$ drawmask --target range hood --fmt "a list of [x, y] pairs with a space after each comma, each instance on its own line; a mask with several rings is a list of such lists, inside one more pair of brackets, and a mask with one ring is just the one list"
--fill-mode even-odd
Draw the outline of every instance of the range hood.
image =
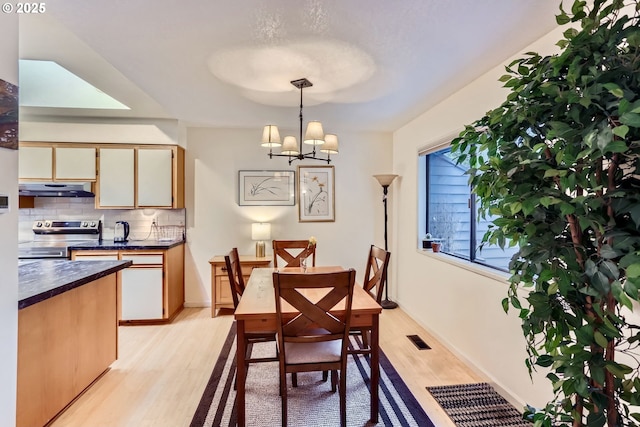
[[95, 197], [95, 194], [91, 192], [91, 183], [19, 183], [19, 196], [42, 197]]

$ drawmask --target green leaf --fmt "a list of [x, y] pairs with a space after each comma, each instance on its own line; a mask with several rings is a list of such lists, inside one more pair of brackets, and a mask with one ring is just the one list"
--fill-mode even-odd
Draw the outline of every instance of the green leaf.
[[640, 114], [629, 112], [620, 116], [620, 122], [631, 127], [637, 128], [640, 127]]
[[629, 127], [626, 125], [621, 125], [613, 128], [612, 132], [617, 136], [621, 138], [625, 138], [629, 131]]
[[635, 263], [631, 265], [629, 265], [626, 269], [626, 274], [628, 278], [635, 278], [640, 277], [640, 263]]
[[594, 340], [600, 347], [605, 348], [606, 348], [608, 344], [608, 340], [607, 339], [601, 332], [595, 330], [594, 335]]
[[624, 96], [624, 92], [620, 87], [620, 86], [614, 83], [607, 83], [603, 85], [609, 92], [618, 98], [623, 98]]

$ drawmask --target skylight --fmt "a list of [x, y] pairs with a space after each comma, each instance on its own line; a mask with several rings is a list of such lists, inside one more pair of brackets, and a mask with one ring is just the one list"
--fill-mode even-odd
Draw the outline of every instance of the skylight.
[[129, 110], [130, 108], [113, 98], [53, 61], [33, 60], [20, 59], [19, 64], [19, 106], [36, 107], [69, 108], [94, 109], [112, 109]]

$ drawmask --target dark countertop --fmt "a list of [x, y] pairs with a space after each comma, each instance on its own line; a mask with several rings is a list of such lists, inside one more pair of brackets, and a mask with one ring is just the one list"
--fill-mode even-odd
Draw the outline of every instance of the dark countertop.
[[77, 244], [68, 247], [68, 250], [129, 250], [168, 249], [185, 243], [185, 240], [164, 241], [150, 240], [138, 241], [116, 242], [112, 240], [104, 240], [100, 242], [90, 242]]
[[18, 308], [22, 309], [98, 279], [123, 269], [131, 265], [133, 261], [80, 261], [58, 260], [43, 260], [19, 265], [19, 297]]

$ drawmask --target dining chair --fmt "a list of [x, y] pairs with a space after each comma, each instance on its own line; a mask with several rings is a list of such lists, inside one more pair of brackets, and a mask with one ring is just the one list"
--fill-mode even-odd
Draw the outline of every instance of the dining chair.
[[[338, 388], [340, 401], [340, 426], [346, 426], [346, 380], [347, 348], [356, 270], [351, 269], [331, 273], [301, 273], [273, 272], [273, 280], [275, 293], [277, 320], [277, 337], [280, 373], [280, 391], [282, 402], [282, 425], [287, 426], [287, 373], [310, 372], [322, 370], [332, 371], [332, 392]], [[286, 302], [296, 312], [283, 311], [283, 307]], [[330, 312], [335, 308], [334, 314]], [[344, 306], [339, 305], [344, 301]]]
[[274, 267], [278, 269], [280, 259], [280, 267], [300, 267], [300, 258], [304, 257], [308, 258], [311, 257], [311, 265], [309, 266], [315, 267], [316, 252], [316, 244], [309, 246], [309, 240], [273, 240], [272, 242], [274, 258]]
[[[391, 253], [371, 244], [367, 260], [365, 274], [363, 285], [364, 290], [379, 304], [381, 303], [383, 294], [387, 281], [387, 271]], [[359, 349], [351, 349], [349, 353], [356, 354], [367, 354], [371, 352], [369, 341], [371, 329], [353, 328], [349, 331], [351, 335], [360, 335], [362, 340], [362, 347]]]
[[[233, 248], [225, 257], [225, 262], [230, 285], [234, 308], [237, 308], [239, 302], [245, 289], [245, 285], [243, 277], [237, 248]], [[245, 365], [248, 369], [249, 363], [270, 362], [278, 361], [277, 352], [277, 348], [275, 357], [251, 358], [252, 345], [256, 343], [269, 342], [276, 342], [275, 332], [249, 332], [245, 333], [245, 347], [247, 351], [245, 355]]]

